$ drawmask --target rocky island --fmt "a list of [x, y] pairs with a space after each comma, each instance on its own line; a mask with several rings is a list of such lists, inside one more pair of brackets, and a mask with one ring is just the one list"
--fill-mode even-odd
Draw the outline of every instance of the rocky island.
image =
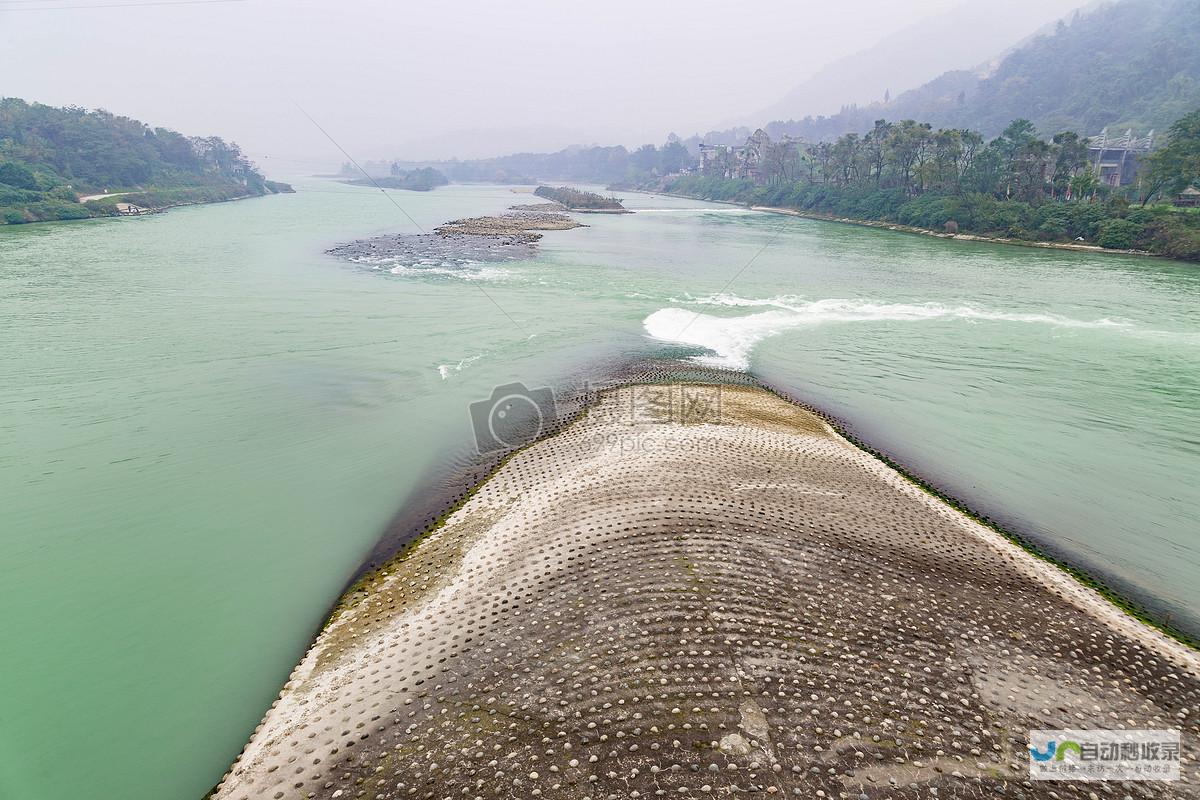
[[415, 191], [430, 191], [437, 187], [446, 185], [450, 182], [442, 172], [430, 167], [409, 170], [394, 170], [391, 175], [379, 177], [365, 177], [344, 181], [350, 185], [367, 186], [388, 189], [397, 189]]
[[472, 266], [534, 257], [536, 253], [536, 244], [542, 237], [541, 231], [567, 230], [583, 226], [565, 214], [549, 211], [540, 205], [532, 209], [526, 206], [513, 206], [509, 212], [498, 215], [456, 219], [438, 226], [433, 233], [409, 234], [390, 234], [343, 244], [328, 250], [329, 254], [376, 269], [385, 268], [394, 274], [444, 274], [447, 270], [465, 277]]
[[464, 235], [506, 237], [531, 242], [539, 240], [542, 235], [536, 231], [566, 230], [583, 226], [565, 214], [536, 210], [515, 210], [502, 215], [469, 218], [454, 220], [440, 226], [435, 230], [438, 234], [448, 237]]
[[547, 186], [540, 186], [534, 191], [535, 195], [553, 202], [570, 211], [586, 213], [631, 213], [622, 205], [621, 201], [614, 197], [605, 197], [601, 195], [564, 186], [554, 188]]

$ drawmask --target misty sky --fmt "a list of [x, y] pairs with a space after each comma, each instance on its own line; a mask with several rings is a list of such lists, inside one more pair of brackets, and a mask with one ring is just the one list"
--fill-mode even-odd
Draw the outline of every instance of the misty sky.
[[830, 61], [867, 48], [885, 36], [959, 5], [982, 5], [993, 0], [764, 0], [750, 4], [677, 0], [383, 2], [379, 0], [251, 0], [170, 4], [156, 0], [0, 0], [0, 94], [56, 105], [98, 107], [191, 134], [217, 134], [238, 142], [270, 171], [300, 157], [338, 164], [343, 157], [296, 108], [302, 106], [357, 159], [496, 155], [518, 149], [556, 149], [569, 143], [660, 143], [670, 130], [685, 135], [744, 122]]

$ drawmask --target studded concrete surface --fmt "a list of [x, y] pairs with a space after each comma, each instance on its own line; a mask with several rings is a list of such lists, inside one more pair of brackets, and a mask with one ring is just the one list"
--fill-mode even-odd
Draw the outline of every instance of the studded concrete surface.
[[[828, 798], [1200, 798], [1196, 745], [1200, 713], [1200, 666], [1195, 653], [1133, 620], [1072, 579], [924, 493], [878, 461], [844, 441], [820, 419], [758, 388], [726, 386], [697, 400], [693, 387], [634, 386], [606, 391], [584, 417], [512, 457], [440, 528], [349, 592], [216, 792], [220, 800], [303, 798], [522, 798], [781, 797]], [[1176, 783], [1030, 782], [1026, 746], [1029, 728], [1181, 728], [1185, 779]]]

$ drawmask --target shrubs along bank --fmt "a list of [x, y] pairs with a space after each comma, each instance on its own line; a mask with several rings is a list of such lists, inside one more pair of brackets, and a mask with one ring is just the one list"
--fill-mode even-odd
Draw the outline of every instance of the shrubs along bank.
[[733, 181], [683, 176], [664, 187], [670, 192], [704, 199], [728, 201], [795, 210], [833, 217], [896, 223], [941, 233], [966, 233], [1031, 242], [1086, 243], [1116, 250], [1138, 250], [1185, 260], [1200, 261], [1200, 212], [1182, 210], [1163, 204], [1140, 206], [1118, 198], [1100, 203], [1050, 201], [1035, 206], [1021, 201], [999, 199], [979, 193], [952, 195], [931, 193], [908, 199], [893, 191], [878, 192], [813, 185], [786, 187], [760, 187], [745, 181]]

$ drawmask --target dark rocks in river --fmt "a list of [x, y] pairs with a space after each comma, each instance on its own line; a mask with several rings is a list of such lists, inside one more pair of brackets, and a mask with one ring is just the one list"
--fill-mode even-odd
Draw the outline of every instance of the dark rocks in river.
[[446, 235], [435, 233], [418, 235], [400, 234], [386, 235], [340, 245], [327, 251], [331, 255], [378, 268], [389, 267], [464, 267], [474, 264], [531, 258], [535, 253], [533, 234], [505, 236], [462, 234]]
[[460, 234], [492, 236], [523, 236], [532, 237], [529, 241], [537, 241], [542, 235], [529, 232], [544, 230], [565, 230], [583, 226], [565, 214], [527, 211], [521, 211], [497, 216], [478, 217], [454, 220], [438, 227], [436, 232], [445, 236]]
[[548, 211], [545, 204], [532, 208], [519, 208], [501, 215], [452, 220], [436, 228], [434, 233], [385, 235], [343, 244], [328, 250], [329, 254], [377, 269], [386, 269], [395, 274], [412, 273], [443, 274], [469, 270], [473, 265], [531, 258], [536, 254], [536, 243], [543, 235], [535, 231], [570, 229], [583, 226], [565, 214]]
[[522, 204], [514, 205], [510, 207], [510, 211], [521, 212], [561, 212], [566, 210], [565, 206], [555, 202], [550, 202], [546, 203]]

